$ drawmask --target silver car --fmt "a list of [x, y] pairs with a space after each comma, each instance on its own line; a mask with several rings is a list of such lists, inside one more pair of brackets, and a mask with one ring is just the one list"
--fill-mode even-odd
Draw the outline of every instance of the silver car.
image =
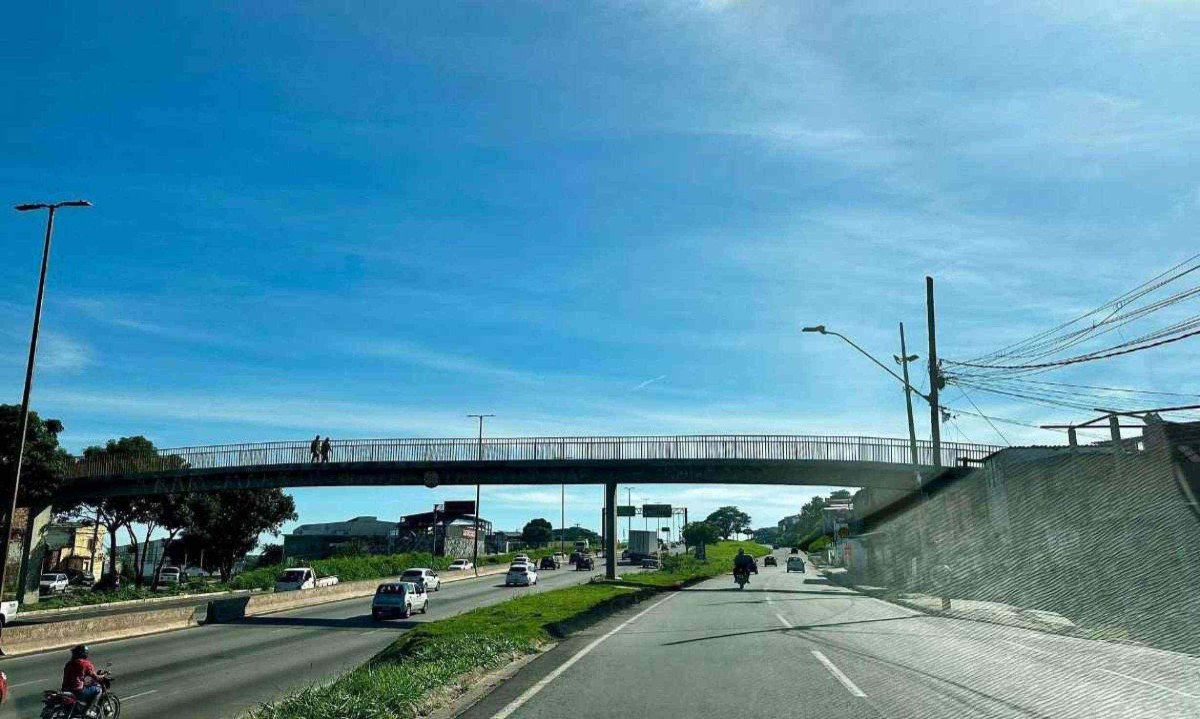
[[373, 598], [371, 613], [374, 620], [380, 620], [391, 617], [409, 618], [414, 611], [419, 611], [423, 614], [427, 612], [428, 604], [428, 594], [422, 585], [411, 582], [390, 582], [379, 585]]

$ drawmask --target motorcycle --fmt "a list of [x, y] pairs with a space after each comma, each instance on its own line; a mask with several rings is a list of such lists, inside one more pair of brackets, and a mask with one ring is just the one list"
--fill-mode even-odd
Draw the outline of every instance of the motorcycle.
[[738, 590], [744, 589], [744, 587], [749, 581], [749, 575], [750, 573], [748, 569], [743, 569], [739, 568], [734, 570], [734, 580], [738, 585]]
[[101, 688], [101, 693], [93, 703], [90, 711], [84, 714], [84, 703], [71, 692], [44, 690], [43, 708], [40, 719], [85, 719], [119, 719], [121, 707], [119, 698], [111, 690], [113, 678], [110, 672], [100, 671], [100, 679], [97, 683]]

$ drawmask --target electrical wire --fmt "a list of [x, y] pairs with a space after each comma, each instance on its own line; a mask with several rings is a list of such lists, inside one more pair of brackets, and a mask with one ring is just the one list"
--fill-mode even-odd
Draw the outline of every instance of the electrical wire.
[[963, 390], [961, 386], [957, 386], [956, 388], [959, 392], [981, 415], [996, 434], [998, 435], [1005, 445], [1011, 446], [1011, 444], [1004, 435], [992, 422], [987, 416], [982, 414], [982, 412], [971, 397]]

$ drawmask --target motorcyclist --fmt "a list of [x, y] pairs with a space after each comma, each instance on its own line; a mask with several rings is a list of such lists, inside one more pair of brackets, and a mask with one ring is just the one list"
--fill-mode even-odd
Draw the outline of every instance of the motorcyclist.
[[80, 644], [71, 649], [71, 658], [64, 667], [62, 687], [62, 691], [72, 693], [83, 704], [84, 716], [89, 712], [102, 690], [99, 682], [102, 676], [89, 659], [90, 650], [87, 646]]
[[757, 574], [757, 567], [756, 563], [751, 555], [746, 554], [744, 549], [739, 548], [737, 554], [734, 559], [734, 572], [743, 571], [747, 573], [753, 573]]

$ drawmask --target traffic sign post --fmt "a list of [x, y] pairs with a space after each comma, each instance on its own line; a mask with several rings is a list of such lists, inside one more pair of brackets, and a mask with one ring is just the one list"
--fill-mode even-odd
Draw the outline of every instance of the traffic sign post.
[[633, 517], [637, 516], [637, 510], [636, 506], [628, 505], [616, 505], [616, 517]]

